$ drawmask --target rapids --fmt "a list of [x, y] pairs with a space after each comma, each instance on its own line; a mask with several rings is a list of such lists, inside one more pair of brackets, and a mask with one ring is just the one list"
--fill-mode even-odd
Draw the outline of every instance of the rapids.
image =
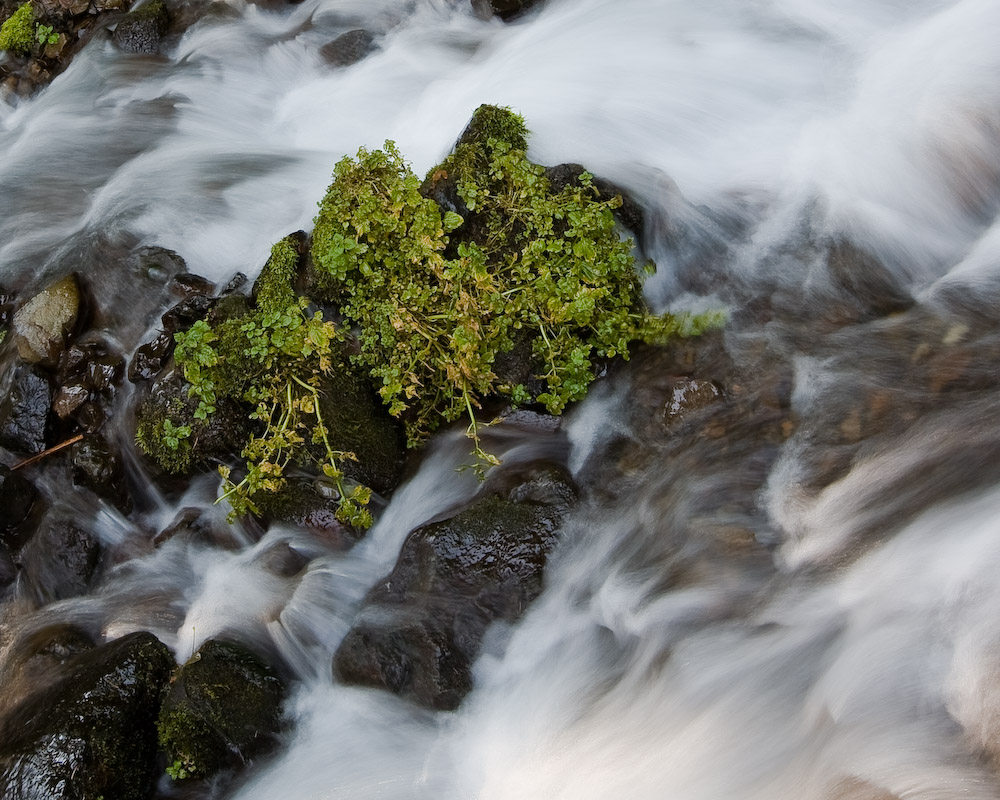
[[[99, 37], [40, 95], [0, 106], [0, 281], [20, 289], [71, 266], [86, 273], [101, 303], [123, 291], [113, 254], [147, 243], [177, 250], [194, 271], [218, 281], [260, 269], [274, 240], [309, 227], [337, 159], [393, 138], [419, 174], [441, 159], [480, 102], [508, 105], [524, 115], [532, 132], [529, 155], [540, 163], [577, 162], [629, 189], [647, 210], [643, 248], [658, 265], [645, 290], [655, 308], [728, 308], [724, 348], [735, 364], [763, 359], [786, 384], [793, 427], [776, 441], [755, 414], [729, 420], [725, 447], [705, 439], [676, 452], [643, 443], [643, 399], [667, 369], [654, 356], [611, 374], [567, 418], [564, 437], [499, 431], [497, 445], [508, 463], [551, 452], [601, 491], [591, 492], [567, 524], [543, 594], [517, 626], [494, 626], [475, 669], [476, 688], [456, 713], [429, 713], [381, 692], [340, 686], [331, 680], [330, 659], [369, 587], [390, 569], [408, 531], [475, 492], [475, 480], [454, 470], [466, 453], [461, 434], [442, 434], [364, 541], [348, 554], [333, 554], [298, 530], [228, 530], [217, 507], [218, 546], [173, 541], [155, 551], [148, 542], [183, 506], [212, 506], [218, 479], [200, 478], [180, 499], [153, 498], [141, 519], [127, 519], [108, 507], [75, 509], [100, 518], [100, 534], [118, 561], [90, 595], [22, 614], [97, 624], [108, 637], [150, 629], [182, 659], [213, 634], [227, 629], [280, 655], [297, 676], [286, 746], [228, 794], [241, 800], [409, 799], [478, 800], [864, 800], [1000, 798], [1000, 394], [1000, 50], [997, 0], [556, 0], [509, 24], [479, 18], [465, 0], [314, 0], [275, 8], [229, 0], [156, 57], [125, 55]], [[872, 281], [845, 285], [811, 244], [823, 238], [851, 240], [885, 265]], [[377, 34], [377, 52], [351, 67], [333, 70], [318, 57], [322, 44], [355, 27]], [[293, 582], [268, 570], [268, 553], [289, 544], [311, 561]], [[918, 300], [906, 314], [871, 313], [865, 293], [888, 287]], [[126, 349], [154, 328], [156, 314], [123, 327]], [[854, 408], [877, 396], [889, 411], [853, 417]], [[623, 448], [642, 454], [623, 468]]]

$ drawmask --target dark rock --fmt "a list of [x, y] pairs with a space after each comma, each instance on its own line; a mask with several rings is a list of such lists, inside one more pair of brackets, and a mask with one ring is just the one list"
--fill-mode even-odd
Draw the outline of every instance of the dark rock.
[[248, 283], [248, 279], [247, 275], [241, 272], [236, 272], [224, 286], [221, 293], [220, 293], [223, 297], [237, 293]]
[[0, 540], [9, 547], [18, 547], [22, 539], [20, 527], [27, 518], [38, 498], [38, 493], [33, 484], [19, 474], [11, 471], [7, 466], [0, 465], [0, 523]]
[[206, 278], [192, 273], [181, 273], [174, 276], [170, 284], [170, 292], [182, 298], [187, 298], [196, 295], [212, 295], [216, 288], [214, 283]]
[[173, 334], [165, 332], [161, 332], [151, 341], [144, 344], [138, 348], [129, 365], [128, 376], [131, 382], [136, 383], [153, 379], [160, 373], [173, 353], [175, 342]]
[[348, 66], [362, 60], [374, 50], [374, 36], [366, 30], [358, 29], [345, 33], [323, 46], [320, 50], [321, 57], [332, 66], [341, 67]]
[[162, 327], [167, 333], [172, 333], [189, 328], [193, 323], [204, 318], [212, 308], [217, 301], [205, 295], [193, 295], [180, 302], [166, 312], [161, 318]]
[[119, 354], [110, 352], [107, 343], [100, 341], [76, 342], [64, 351], [60, 357], [56, 377], [57, 384], [61, 386], [74, 383], [80, 384], [92, 391], [106, 393], [119, 384], [124, 370], [124, 358]]
[[15, 582], [17, 578], [17, 568], [5, 546], [0, 543], [0, 602], [4, 599], [10, 588]]
[[479, 13], [485, 15], [495, 15], [506, 21], [513, 19], [539, 3], [539, 0], [472, 0], [473, 7]]
[[[329, 431], [330, 444], [334, 451], [353, 452], [358, 460], [342, 460], [341, 467], [347, 477], [367, 486], [377, 493], [385, 494], [391, 491], [399, 480], [406, 457], [405, 438], [401, 423], [389, 414], [368, 381], [348, 370], [335, 370], [333, 374], [323, 377], [319, 390], [321, 415]], [[322, 461], [326, 453], [316, 444], [313, 448], [316, 457]]]
[[541, 591], [542, 573], [563, 517], [575, 499], [575, 488], [562, 468], [547, 463], [514, 470], [500, 470], [483, 489], [483, 496], [452, 517], [423, 526], [408, 535], [393, 571], [370, 592], [361, 617], [342, 642], [333, 660], [336, 677], [347, 683], [381, 687], [435, 709], [455, 709], [471, 686], [471, 668], [488, 625], [495, 620], [514, 621]]
[[94, 391], [106, 393], [119, 384], [124, 372], [124, 358], [116, 354], [108, 354], [94, 359], [87, 364], [86, 377], [89, 385]]
[[911, 308], [915, 302], [911, 294], [900, 278], [868, 252], [847, 241], [842, 240], [830, 244], [827, 253], [827, 267], [833, 281], [849, 291], [853, 301], [860, 306], [863, 317], [884, 316]]
[[347, 550], [362, 537], [364, 532], [341, 522], [335, 517], [338, 506], [336, 491], [320, 493], [316, 488], [317, 481], [301, 478], [290, 478], [279, 492], [260, 492], [253, 499], [265, 518], [303, 528], [322, 539], [334, 549]]
[[47, 378], [32, 369], [19, 369], [7, 397], [0, 404], [0, 445], [16, 452], [34, 454], [39, 453], [46, 449], [50, 430], [49, 413], [52, 403], [52, 390]]
[[14, 556], [15, 561], [25, 574], [27, 583], [31, 588], [36, 598], [45, 603], [80, 595], [85, 593], [99, 565], [101, 553], [100, 544], [96, 537], [70, 517], [66, 512], [54, 511], [46, 515], [37, 531], [31, 538]]
[[160, 0], [151, 0], [140, 7], [128, 13], [118, 24], [112, 37], [113, 44], [120, 50], [127, 53], [152, 55], [157, 53], [162, 39], [170, 24], [170, 17], [165, 4]]
[[33, 0], [33, 8], [37, 19], [47, 20], [49, 24], [58, 23], [65, 25], [70, 24], [74, 18], [86, 13], [91, 0]]
[[[639, 237], [643, 234], [645, 222], [643, 209], [626, 191], [612, 182], [601, 178], [594, 177], [592, 183], [598, 198], [605, 202], [620, 196], [621, 206], [613, 211], [615, 215], [623, 225]], [[577, 185], [580, 177], [586, 170], [581, 164], [566, 163], [546, 168], [546, 174], [550, 182], [551, 191], [555, 194], [561, 192], [566, 186]]]
[[721, 400], [723, 394], [713, 382], [700, 379], [681, 378], [676, 380], [672, 388], [671, 393], [663, 407], [662, 416], [663, 423], [668, 427], [679, 425], [687, 420], [696, 412]]
[[240, 645], [211, 639], [201, 646], [191, 659], [175, 672], [168, 692], [164, 699], [157, 724], [160, 744], [166, 752], [175, 778], [201, 778], [211, 776], [224, 769], [241, 767], [273, 745], [280, 730], [280, 712], [285, 693], [284, 684], [275, 672], [257, 656]]
[[75, 275], [71, 274], [52, 284], [26, 302], [13, 316], [13, 333], [19, 356], [27, 363], [39, 363], [49, 367], [55, 367], [68, 337], [76, 325], [81, 309], [81, 293], [79, 283]]
[[79, 384], [62, 385], [54, 396], [52, 408], [61, 421], [72, 417], [91, 396], [91, 392], [85, 385]]
[[123, 800], [145, 800], [151, 795], [155, 776], [156, 742], [155, 720], [162, 688], [174, 663], [166, 647], [149, 633], [137, 632], [97, 648], [74, 654], [66, 658], [64, 679], [43, 693], [34, 694], [5, 716], [0, 727], [0, 787], [6, 800], [74, 800], [103, 798]]
[[115, 504], [120, 510], [127, 511], [129, 506], [123, 463], [121, 457], [102, 436], [89, 435], [72, 446], [70, 455], [74, 485], [86, 487], [97, 495]]
[[106, 413], [101, 404], [93, 401], [89, 401], [82, 404], [74, 414], [74, 420], [81, 430], [86, 433], [96, 433], [102, 428], [107, 417]]
[[135, 249], [128, 257], [128, 271], [134, 274], [138, 277], [147, 278], [164, 285], [174, 276], [187, 271], [186, 261], [174, 251], [157, 246], [144, 246]]

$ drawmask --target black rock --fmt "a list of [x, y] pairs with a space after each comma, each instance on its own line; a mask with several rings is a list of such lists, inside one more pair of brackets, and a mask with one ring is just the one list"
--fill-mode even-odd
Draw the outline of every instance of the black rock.
[[70, 516], [62, 512], [53, 511], [46, 515], [35, 534], [15, 555], [15, 561], [24, 573], [26, 582], [37, 599], [44, 603], [81, 595], [85, 593], [99, 565], [101, 554], [100, 544], [96, 537]]
[[173, 334], [162, 332], [151, 341], [144, 344], [138, 348], [129, 365], [128, 374], [129, 380], [134, 383], [151, 380], [160, 373], [173, 353], [175, 342]]
[[323, 46], [320, 50], [320, 54], [325, 61], [333, 66], [342, 67], [351, 65], [363, 59], [375, 49], [374, 36], [366, 30], [358, 29], [343, 34]]
[[156, 721], [161, 691], [174, 663], [167, 648], [151, 634], [138, 631], [108, 644], [69, 656], [64, 663], [64, 679], [45, 691], [31, 696], [7, 714], [0, 724], [0, 791], [5, 800], [76, 800], [87, 799], [147, 800], [152, 793], [156, 762]]
[[49, 414], [53, 398], [52, 391], [48, 378], [31, 368], [23, 368], [18, 370], [8, 395], [0, 405], [0, 445], [16, 452], [36, 454], [46, 449], [50, 433]]
[[130, 510], [122, 458], [102, 436], [88, 435], [82, 440], [73, 445], [70, 455], [74, 485], [87, 487], [98, 496], [111, 502], [124, 512]]
[[167, 753], [173, 774], [179, 778], [206, 778], [226, 768], [239, 768], [274, 745], [281, 726], [280, 712], [285, 693], [284, 684], [275, 671], [256, 655], [240, 645], [211, 639], [202, 645], [192, 658], [175, 672], [158, 719], [159, 741]]
[[513, 19], [530, 8], [538, 4], [539, 0], [472, 0], [473, 7], [480, 13], [486, 15], [495, 15], [506, 21]]
[[161, 318], [161, 323], [164, 330], [169, 333], [173, 333], [188, 328], [195, 322], [204, 318], [216, 303], [216, 299], [203, 295], [192, 295], [168, 310]]
[[0, 521], [0, 540], [13, 547], [18, 539], [17, 532], [30, 513], [38, 497], [38, 493], [33, 484], [17, 473], [13, 472], [6, 466], [0, 465]]
[[521, 470], [502, 471], [485, 486], [482, 497], [450, 518], [423, 526], [408, 535], [393, 571], [370, 592], [358, 622], [346, 635], [334, 658], [334, 672], [343, 682], [384, 688], [434, 709], [454, 709], [471, 687], [471, 668], [488, 625], [495, 620], [514, 621], [541, 591], [543, 570], [563, 517], [575, 499], [575, 488], [561, 467], [541, 463]]

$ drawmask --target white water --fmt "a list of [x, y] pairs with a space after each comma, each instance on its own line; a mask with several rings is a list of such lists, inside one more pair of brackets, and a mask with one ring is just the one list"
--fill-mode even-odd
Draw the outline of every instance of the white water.
[[[569, 524], [542, 596], [513, 630], [493, 630], [476, 669], [476, 689], [455, 714], [426, 713], [382, 693], [333, 685], [329, 660], [369, 586], [389, 570], [407, 531], [475, 490], [452, 471], [462, 447], [446, 441], [396, 497], [378, 527], [349, 555], [332, 554], [300, 531], [278, 530], [253, 546], [237, 532], [233, 550], [173, 541], [151, 555], [139, 528], [133, 530], [135, 560], [119, 566], [93, 598], [65, 603], [49, 612], [98, 618], [108, 635], [151, 629], [184, 659], [201, 640], [227, 628], [280, 653], [298, 675], [288, 746], [235, 794], [244, 800], [361, 798], [774, 800], [999, 797], [993, 759], [1000, 757], [1000, 510], [998, 414], [987, 393], [928, 400], [926, 388], [902, 384], [901, 426], [870, 437], [839, 479], [816, 491], [804, 479], [824, 421], [869, 387], [897, 389], [885, 365], [916, 363], [920, 330], [898, 343], [891, 318], [824, 338], [811, 322], [834, 292], [820, 262], [788, 251], [806, 220], [814, 234], [843, 234], [866, 246], [947, 325], [932, 345], [978, 325], [972, 344], [996, 340], [996, 313], [969, 310], [995, 297], [1000, 273], [1000, 4], [992, 0], [548, 0], [544, 9], [510, 25], [478, 19], [460, 0], [312, 0], [275, 12], [233, 1], [233, 15], [201, 22], [160, 59], [121, 55], [99, 40], [36, 99], [0, 110], [0, 278], [16, 281], [56, 269], [92, 240], [156, 243], [180, 251], [193, 270], [215, 279], [259, 269], [273, 240], [310, 222], [337, 158], [392, 137], [420, 173], [446, 153], [474, 108], [482, 102], [510, 105], [528, 118], [532, 157], [543, 163], [577, 161], [633, 190], [651, 218], [645, 247], [660, 263], [647, 294], [660, 305], [739, 305], [763, 287], [799, 300], [798, 318], [729, 334], [734, 355], [762, 341], [794, 367], [795, 434], [765, 457], [738, 447], [723, 460], [706, 443], [687, 461], [646, 469], [605, 502], [590, 499]], [[571, 416], [571, 466], [581, 470], [617, 434], [630, 435], [625, 388], [606, 383]], [[324, 42], [356, 26], [380, 33], [378, 52], [347, 70], [323, 67], [317, 51]], [[750, 530], [754, 556], [710, 553], [700, 561], [703, 531], [730, 524]], [[286, 541], [312, 560], [304, 577], [289, 580], [268, 570], [266, 552]], [[698, 253], [711, 246], [727, 287], [692, 289]], [[84, 262], [98, 288], [115, 273], [95, 258]], [[997, 363], [973, 363], [995, 389]], [[213, 487], [199, 486], [187, 502], [209, 503]], [[695, 576], [667, 581], [678, 564]]]

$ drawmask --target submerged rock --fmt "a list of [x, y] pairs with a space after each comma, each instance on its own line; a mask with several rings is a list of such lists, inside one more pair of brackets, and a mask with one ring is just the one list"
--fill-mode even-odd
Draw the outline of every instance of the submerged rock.
[[511, 20], [534, 6], [539, 4], [539, 0], [472, 0], [472, 4], [478, 13], [486, 15], [495, 15], [506, 21]]
[[345, 33], [323, 46], [320, 50], [321, 57], [330, 65], [338, 67], [348, 66], [362, 60], [374, 50], [374, 36], [366, 30], [358, 29]]
[[6, 466], [0, 465], [0, 525], [0, 541], [9, 547], [18, 547], [26, 537], [26, 532], [20, 528], [28, 517], [38, 497], [38, 492], [32, 484], [18, 473], [13, 472]]
[[30, 539], [15, 555], [15, 561], [25, 574], [25, 580], [35, 598], [43, 603], [47, 603], [84, 594], [97, 570], [101, 555], [100, 542], [86, 527], [76, 521], [71, 514], [61, 511], [50, 511], [43, 519], [38, 529]]
[[167, 648], [150, 633], [138, 632], [93, 649], [68, 655], [61, 671], [65, 677], [46, 691], [34, 693], [4, 716], [0, 724], [0, 790], [5, 800], [95, 800], [99, 798], [122, 800], [145, 800], [151, 795], [155, 773], [156, 747], [155, 723], [161, 691], [174, 663]]
[[48, 367], [55, 367], [78, 318], [81, 304], [81, 295], [79, 283], [75, 275], [71, 274], [55, 282], [26, 302], [13, 316], [12, 329], [20, 358], [27, 363], [39, 363]]
[[174, 673], [157, 722], [160, 746], [168, 753], [168, 774], [176, 779], [209, 777], [224, 769], [241, 767], [273, 745], [281, 727], [281, 706], [285, 693], [284, 684], [275, 672], [257, 656], [240, 645], [211, 639], [202, 645], [194, 655]]
[[555, 544], [560, 523], [575, 499], [575, 488], [560, 466], [540, 463], [525, 471], [500, 472], [484, 489], [484, 495], [452, 517], [418, 528], [408, 535], [393, 571], [369, 593], [364, 610], [334, 656], [334, 674], [346, 683], [384, 688], [434, 709], [455, 709], [471, 687], [471, 668], [488, 625], [495, 620], [515, 621], [541, 591], [546, 558]]

